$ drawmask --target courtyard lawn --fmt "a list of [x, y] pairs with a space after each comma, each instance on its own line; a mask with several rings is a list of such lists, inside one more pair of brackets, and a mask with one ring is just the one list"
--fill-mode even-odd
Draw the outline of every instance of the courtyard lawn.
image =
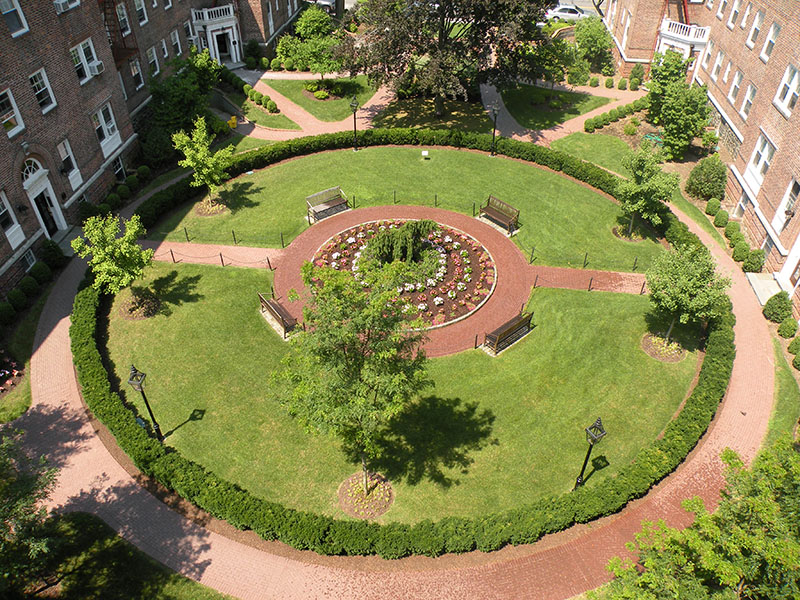
[[246, 118], [256, 124], [266, 128], [275, 129], [298, 130], [302, 128], [296, 123], [281, 113], [270, 114], [264, 109], [257, 106], [249, 100], [243, 93], [235, 92], [228, 92], [226, 95], [228, 99], [241, 109]]
[[[668, 364], [650, 359], [639, 347], [649, 307], [646, 297], [538, 288], [529, 301], [537, 326], [524, 340], [495, 359], [478, 350], [429, 361], [435, 388], [397, 417], [384, 441], [385, 456], [373, 466], [391, 477], [397, 502], [381, 520], [412, 522], [451, 514], [475, 516], [510, 508], [548, 494], [565, 492], [572, 486], [586, 449], [583, 430], [600, 415], [609, 433], [588, 470], [587, 486], [612, 474], [660, 433], [682, 400], [697, 366], [694, 351], [680, 363]], [[130, 363], [147, 372], [148, 396], [169, 445], [257, 495], [294, 507], [342, 517], [335, 494], [339, 484], [360, 467], [346, 458], [333, 438], [308, 433], [286, 414], [271, 378], [287, 346], [260, 316], [256, 292], [269, 290], [269, 270], [157, 263], [146, 273], [165, 293], [164, 313], [148, 320], [130, 321], [119, 317], [118, 298], [110, 313], [108, 352], [110, 363], [120, 381], [126, 381]], [[124, 388], [122, 393], [146, 415], [138, 394]]]
[[322, 153], [283, 163], [233, 180], [222, 193], [232, 210], [216, 217], [198, 216], [190, 203], [183, 206], [152, 228], [150, 238], [185, 242], [184, 226], [192, 242], [230, 244], [233, 229], [240, 245], [260, 247], [279, 247], [282, 232], [286, 244], [307, 228], [305, 196], [339, 184], [350, 199], [356, 198], [357, 206], [391, 204], [396, 190], [398, 204], [433, 204], [436, 195], [439, 207], [468, 214], [491, 194], [521, 210], [519, 231], [513, 238], [526, 254], [535, 246], [535, 257], [539, 264], [581, 267], [588, 252], [588, 268], [631, 271], [636, 258], [640, 269], [645, 269], [662, 248], [653, 238], [634, 244], [617, 239], [612, 232], [622, 214], [619, 207], [597, 193], [564, 177], [522, 162], [467, 151], [431, 149], [430, 160], [422, 160], [419, 148], [365, 148], [356, 153], [349, 150]]
[[445, 114], [442, 118], [435, 115], [434, 100], [427, 98], [410, 98], [403, 100], [396, 100], [392, 102], [373, 119], [373, 127], [393, 128], [397, 127], [410, 128], [423, 128], [456, 130], [488, 133], [492, 133], [492, 122], [483, 106], [478, 102], [468, 102], [445, 99]]
[[[528, 129], [535, 130], [547, 129], [588, 112], [609, 103], [612, 99], [583, 93], [553, 90], [525, 84], [520, 84], [518, 88], [504, 91], [502, 97], [505, 106], [519, 124]], [[550, 103], [555, 100], [559, 107], [552, 107]]]
[[237, 154], [275, 143], [273, 140], [265, 140], [242, 135], [233, 131], [230, 137], [224, 140], [223, 147], [232, 146]]
[[793, 433], [800, 417], [800, 390], [793, 374], [793, 370], [784, 357], [780, 341], [773, 339], [773, 344], [775, 356], [775, 379], [774, 402], [767, 435], [764, 441], [764, 446], [771, 444], [782, 435]]
[[265, 78], [264, 83], [307, 111], [321, 121], [332, 122], [340, 121], [348, 117], [352, 117], [352, 110], [350, 105], [353, 95], [356, 95], [359, 106], [363, 106], [375, 93], [375, 89], [369, 85], [366, 76], [360, 75], [353, 78], [344, 78], [333, 80], [343, 85], [342, 96], [338, 98], [330, 98], [326, 100], [319, 100], [304, 90], [304, 84], [309, 80], [286, 80]]
[[577, 132], [551, 142], [552, 148], [598, 165], [623, 177], [629, 177], [630, 173], [623, 167], [622, 158], [631, 151], [630, 147], [622, 140], [615, 136], [597, 133], [590, 134]]

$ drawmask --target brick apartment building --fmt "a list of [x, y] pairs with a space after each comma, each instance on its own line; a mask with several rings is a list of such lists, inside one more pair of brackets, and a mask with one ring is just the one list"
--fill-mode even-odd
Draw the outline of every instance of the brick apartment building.
[[137, 150], [133, 120], [149, 100], [148, 81], [166, 68], [169, 61], [186, 53], [192, 44], [206, 49], [223, 64], [240, 65], [245, 42], [253, 38], [262, 44], [271, 44], [301, 8], [301, 0], [235, 0], [226, 4], [211, 0], [0, 0], [0, 117], [5, 135], [0, 133], [0, 290], [2, 298], [36, 261], [36, 250], [44, 239], [61, 239], [76, 221], [80, 200], [99, 203], [118, 179], [124, 178], [127, 158]]
[[628, 72], [636, 62], [649, 63], [654, 51], [676, 50], [696, 59], [690, 70], [692, 81], [707, 85], [713, 120], [720, 136], [721, 155], [730, 168], [724, 205], [734, 217], [742, 220], [744, 230], [752, 245], [766, 250], [767, 260], [764, 271], [772, 273], [779, 286], [794, 296], [796, 305], [800, 302], [800, 217], [795, 218], [797, 197], [800, 193], [800, 121], [794, 112], [800, 93], [800, 4], [795, 0], [709, 0], [699, 1], [611, 0], [603, 19], [614, 38], [616, 58], [622, 72]]

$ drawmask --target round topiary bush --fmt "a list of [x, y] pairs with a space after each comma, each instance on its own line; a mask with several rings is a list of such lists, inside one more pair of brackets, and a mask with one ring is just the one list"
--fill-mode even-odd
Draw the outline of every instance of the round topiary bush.
[[117, 194], [112, 192], [107, 196], [105, 200], [105, 204], [107, 204], [113, 209], [118, 208], [121, 204], [121, 197]]
[[740, 232], [740, 223], [737, 221], [729, 221], [725, 227], [724, 234], [727, 239], [730, 240], [733, 234]]
[[702, 159], [692, 170], [686, 184], [686, 191], [691, 195], [697, 198], [705, 199], [714, 198], [724, 198], [725, 188], [727, 180], [727, 165], [724, 164], [717, 153]]
[[584, 131], [588, 133], [592, 133], [594, 132], [596, 128], [595, 126], [595, 122], [593, 118], [588, 118], [584, 123]]
[[46, 283], [52, 279], [52, 271], [47, 264], [42, 261], [37, 261], [31, 268], [29, 272], [31, 276], [35, 278], [40, 285]]
[[132, 193], [135, 193], [139, 188], [139, 181], [137, 175], [129, 175], [125, 181], [125, 185], [129, 188]]
[[124, 184], [119, 184], [116, 189], [116, 193], [122, 200], [126, 200], [130, 198], [131, 192], [129, 188]]
[[607, 77], [605, 81], [605, 87], [608, 89], [613, 89], [614, 87], [614, 82], [613, 77]]
[[294, 60], [291, 58], [287, 58], [284, 63], [284, 68], [288, 71], [295, 71], [296, 67], [295, 66]]
[[720, 199], [715, 198], [711, 198], [707, 203], [705, 210], [706, 214], [711, 216], [715, 216], [719, 212], [721, 205]]
[[589, 80], [589, 85], [592, 87], [599, 87], [600, 83], [599, 78], [600, 77], [594, 76]]
[[763, 307], [762, 312], [767, 319], [775, 323], [779, 323], [792, 316], [792, 303], [787, 291], [781, 291], [769, 298]]
[[97, 206], [85, 201], [80, 201], [78, 208], [78, 214], [80, 222], [83, 223], [87, 219], [98, 214]]
[[746, 241], [742, 240], [735, 245], [733, 250], [732, 257], [734, 261], [740, 262], [744, 261], [749, 255], [750, 251], [750, 246]]
[[624, 134], [630, 136], [635, 135], [637, 131], [637, 127], [632, 123], [631, 122], [627, 122], [624, 127], [623, 130]]
[[18, 288], [14, 288], [8, 293], [7, 298], [8, 302], [10, 303], [16, 312], [21, 312], [27, 307], [28, 299], [23, 291]]
[[247, 56], [246, 58], [245, 56], [245, 64], [247, 69], [249, 70], [253, 70], [257, 69], [258, 65], [258, 61], [255, 57], [251, 56]]
[[111, 206], [106, 203], [100, 203], [97, 207], [99, 214], [104, 216], [109, 214], [112, 210]]
[[630, 90], [633, 91], [638, 91], [641, 84], [640, 80], [639, 80], [635, 78], [631, 78], [630, 83]]
[[788, 346], [788, 352], [794, 355], [800, 354], [800, 336], [793, 339]]
[[798, 321], [791, 317], [788, 317], [782, 321], [778, 329], [778, 335], [786, 339], [793, 337], [797, 333], [798, 325]]
[[275, 113], [279, 112], [278, 109], [277, 105], [273, 100], [269, 100], [266, 107], [269, 113]]
[[739, 232], [735, 232], [731, 237], [729, 243], [729, 248], [735, 248], [737, 244], [742, 242], [747, 243], [747, 241], [743, 233]]
[[792, 361], [792, 365], [796, 370], [800, 370], [800, 355], [796, 355], [793, 359]]
[[52, 240], [48, 240], [44, 241], [38, 252], [40, 258], [53, 270], [59, 269], [69, 261], [69, 258], [65, 256], [60, 246]]
[[260, 92], [256, 91], [255, 90], [253, 97], [253, 101], [257, 104], [261, 104], [261, 100], [263, 99], [264, 94]]
[[136, 171], [136, 174], [141, 184], [149, 180], [151, 176], [151, 169], [146, 165], [139, 166]]
[[620, 90], [627, 90], [628, 84], [627, 80], [625, 78], [621, 78], [618, 83], [617, 88]]
[[270, 65], [270, 69], [274, 71], [281, 71], [282, 69], [281, 63], [280, 59], [276, 57], [271, 60]]
[[17, 311], [14, 308], [10, 303], [6, 301], [2, 301], [0, 304], [0, 325], [6, 326], [14, 323]]
[[40, 291], [40, 285], [34, 277], [27, 275], [19, 282], [18, 286], [20, 290], [24, 293], [27, 298], [32, 299], [36, 298]]
[[265, 108], [270, 101], [272, 99], [267, 95], [263, 95], [262, 99], [261, 100], [261, 105]]
[[761, 272], [764, 265], [766, 256], [765, 251], [761, 249], [752, 250], [744, 262], [742, 266], [743, 271], [748, 272]]
[[253, 88], [248, 84], [244, 84], [242, 88], [245, 95], [249, 96]]
[[270, 61], [267, 57], [262, 57], [260, 61], [262, 69], [266, 70], [270, 70]]
[[715, 216], [714, 221], [714, 225], [717, 227], [724, 227], [727, 225], [729, 216], [727, 210], [719, 210]]

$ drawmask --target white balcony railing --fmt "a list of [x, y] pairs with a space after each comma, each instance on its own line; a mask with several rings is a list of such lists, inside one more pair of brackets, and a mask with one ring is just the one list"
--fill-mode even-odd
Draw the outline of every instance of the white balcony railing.
[[664, 19], [661, 25], [660, 32], [662, 38], [669, 38], [679, 40], [691, 44], [704, 44], [708, 42], [710, 31], [710, 27], [703, 27], [695, 25], [689, 25], [668, 19]]
[[195, 24], [204, 25], [219, 21], [228, 20], [235, 17], [233, 4], [226, 5], [212, 8], [198, 9], [192, 9], [192, 20]]

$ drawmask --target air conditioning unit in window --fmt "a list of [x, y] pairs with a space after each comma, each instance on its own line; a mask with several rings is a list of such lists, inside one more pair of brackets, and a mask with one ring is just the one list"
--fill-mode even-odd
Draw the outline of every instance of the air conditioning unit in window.
[[70, 6], [70, 0], [55, 0], [54, 3], [55, 9], [57, 14], [61, 14], [68, 11], [71, 7]]
[[88, 66], [90, 74], [94, 76], [98, 75], [104, 72], [104, 62], [97, 60], [89, 63]]

